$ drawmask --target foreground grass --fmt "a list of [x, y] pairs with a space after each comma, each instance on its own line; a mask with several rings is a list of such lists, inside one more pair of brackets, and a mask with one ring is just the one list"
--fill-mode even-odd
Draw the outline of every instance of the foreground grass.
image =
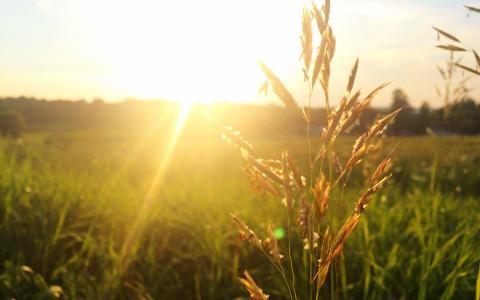
[[[0, 272], [0, 297], [31, 298], [54, 298], [59, 285], [68, 299], [227, 299], [245, 295], [236, 278], [245, 269], [251, 270], [261, 285], [275, 299], [284, 293], [282, 285], [270, 271], [265, 260], [239, 240], [228, 213], [233, 212], [244, 216], [248, 223], [266, 227], [267, 223], [284, 218], [282, 206], [268, 196], [252, 195], [240, 168], [236, 153], [216, 138], [182, 138], [165, 166], [165, 156], [169, 137], [154, 132], [147, 135], [101, 132], [37, 133], [29, 136], [22, 142], [2, 141], [0, 153]], [[379, 195], [347, 245], [343, 258], [334, 268], [336, 276], [326, 280], [333, 294], [340, 298], [370, 299], [401, 298], [473, 298], [480, 259], [480, 222], [478, 192], [480, 138], [414, 138], [402, 139], [396, 155], [395, 179], [385, 191]], [[300, 138], [255, 141], [259, 151], [266, 154], [280, 145], [299, 155], [305, 141]], [[332, 203], [330, 218], [342, 220], [349, 211], [351, 203]], [[358, 187], [362, 187], [362, 173], [360, 169], [355, 176]], [[347, 154], [350, 149], [339, 147], [339, 157]], [[167, 170], [161, 177], [155, 176], [159, 168]], [[385, 141], [396, 145], [398, 140]], [[438, 166], [433, 168], [436, 156]], [[359, 193], [352, 189], [346, 193]]]

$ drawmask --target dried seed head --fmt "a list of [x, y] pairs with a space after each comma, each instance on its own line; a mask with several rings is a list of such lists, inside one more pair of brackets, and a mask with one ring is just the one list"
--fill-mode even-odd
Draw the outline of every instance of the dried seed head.
[[339, 156], [334, 152], [333, 151], [333, 155], [332, 159], [333, 165], [337, 174], [341, 174], [342, 172], [342, 164], [341, 164]]
[[323, 173], [321, 173], [321, 175], [317, 179], [315, 184], [313, 188], [313, 193], [315, 198], [315, 202], [318, 210], [317, 216], [319, 220], [323, 218], [328, 208], [329, 201], [330, 197], [330, 185], [327, 181]]
[[291, 94], [277, 76], [262, 62], [258, 61], [260, 67], [266, 76], [269, 81], [274, 93], [276, 94], [285, 105], [288, 108], [296, 110], [300, 110], [298, 104]]
[[373, 174], [371, 179], [371, 183], [376, 183], [379, 179], [381, 175], [387, 171], [391, 167], [392, 163], [392, 159], [389, 157], [387, 157], [381, 162]]
[[325, 0], [323, 7], [322, 5], [322, 10], [324, 13], [325, 19], [327, 23], [329, 22], [330, 10], [331, 5], [330, 4], [330, 0]]
[[320, 216], [321, 217], [323, 218], [327, 211], [330, 198], [330, 189], [331, 191], [330, 183], [327, 183], [324, 190], [321, 202], [320, 201], [320, 206], [319, 210]]
[[286, 151], [285, 150], [282, 154], [283, 177], [283, 182], [286, 205], [289, 212], [291, 210], [293, 206], [293, 193], [290, 180], [290, 175], [289, 177], [290, 172], [288, 166], [288, 155]]
[[376, 121], [370, 129], [369, 129], [367, 137], [366, 135], [366, 140], [369, 140], [375, 136], [383, 133], [387, 126], [398, 114], [402, 109], [401, 107], [393, 112], [382, 118]]
[[369, 186], [365, 192], [361, 195], [356, 204], [355, 213], [362, 214], [375, 193], [382, 189], [387, 180], [392, 176], [390, 174], [383, 176], [384, 173], [388, 171], [391, 166], [391, 158], [387, 158], [382, 161], [374, 172], [371, 178]]
[[250, 299], [255, 300], [267, 300], [269, 297], [269, 295], [263, 293], [262, 289], [258, 286], [250, 275], [246, 270], [244, 273], [245, 278], [239, 278], [240, 282], [244, 285], [250, 294]]
[[346, 110], [349, 111], [354, 107], [354, 105], [358, 103], [358, 99], [360, 98], [361, 92], [359, 89], [358, 91], [349, 98], [346, 105]]
[[312, 54], [312, 32], [311, 23], [310, 12], [305, 5], [303, 9], [302, 24], [302, 35], [301, 39], [302, 43], [302, 54], [304, 63], [305, 73], [308, 81], [308, 71], [310, 66]]
[[263, 249], [262, 245], [262, 241], [258, 237], [244, 222], [233, 214], [230, 214], [233, 219], [233, 220], [239, 231], [240, 235], [240, 236], [243, 240], [247, 240], [250, 243], [256, 247], [260, 249]]
[[313, 14], [315, 18], [317, 25], [318, 31], [321, 35], [323, 33], [326, 28], [327, 24], [325, 21], [324, 17], [322, 14], [322, 12], [314, 2], [312, 2], [312, 6]]
[[363, 101], [358, 102], [358, 100], [360, 93], [358, 92], [350, 99], [347, 105], [347, 109], [349, 112], [347, 117], [342, 125], [341, 131], [345, 130], [352, 126], [358, 119], [363, 112], [370, 104], [372, 100], [378, 93], [381, 90], [389, 84], [385, 83], [375, 89], [362, 100]]
[[322, 68], [323, 63], [325, 59], [325, 54], [327, 50], [327, 39], [323, 37], [319, 48], [318, 49], [317, 54], [315, 59], [314, 68], [312, 74], [311, 84], [313, 88], [317, 80], [319, 75]]
[[305, 186], [305, 179], [302, 175], [299, 168], [298, 167], [295, 163], [293, 159], [289, 156], [288, 152], [285, 152], [287, 159], [289, 169], [292, 171], [293, 175], [293, 177], [299, 189], [303, 189]]
[[356, 75], [358, 68], [359, 60], [358, 57], [353, 67], [352, 68], [348, 83], [347, 82], [346, 93], [345, 99], [350, 94], [354, 84]]
[[345, 223], [337, 234], [334, 239], [333, 244], [326, 259], [326, 261], [330, 261], [341, 252], [345, 243], [347, 239], [350, 235], [357, 225], [360, 219], [360, 214], [354, 213], [353, 215], [349, 217]]
[[228, 143], [229, 143], [233, 144], [239, 148], [243, 151], [254, 155], [253, 146], [242, 137], [239, 132], [233, 129], [232, 127], [228, 126], [224, 126], [222, 132], [222, 138]]
[[329, 230], [328, 226], [323, 236], [322, 243], [322, 245], [320, 249], [320, 258], [318, 261], [319, 265], [318, 266], [317, 272], [315, 276], [317, 283], [317, 287], [319, 287], [320, 288], [323, 284], [327, 276], [330, 264], [330, 261], [327, 261], [327, 257], [329, 254], [329, 250], [331, 246], [331, 239], [329, 231]]
[[280, 265], [281, 260], [284, 256], [281, 254], [276, 240], [273, 234], [272, 226], [269, 224], [267, 228], [268, 239], [264, 241], [266, 245], [269, 250], [269, 252], [272, 256], [275, 262], [279, 263]]
[[274, 169], [266, 164], [261, 160], [254, 157], [247, 153], [242, 153], [242, 155], [245, 159], [248, 162], [264, 175], [272, 180], [277, 183], [282, 184], [283, 184], [283, 178], [276, 173]]
[[316, 200], [316, 201], [320, 201], [322, 197], [326, 181], [325, 176], [322, 172], [316, 180], [313, 188], [312, 191]]
[[259, 193], [267, 192], [274, 196], [275, 197], [281, 197], [280, 193], [273, 184], [271, 184], [269, 180], [268, 180], [254, 168], [250, 165], [244, 168], [245, 173], [246, 172], [249, 179], [250, 188], [256, 192]]
[[362, 134], [355, 142], [352, 151], [352, 155], [358, 152], [359, 152], [361, 147], [364, 146], [366, 135], [367, 134]]
[[314, 160], [315, 162], [319, 160], [323, 160], [325, 156], [326, 152], [326, 149], [324, 145], [322, 145], [320, 149], [316, 155]]
[[302, 196], [300, 200], [299, 212], [298, 223], [300, 228], [301, 236], [304, 241], [306, 246], [305, 249], [311, 249], [312, 241], [311, 242], [311, 237], [309, 236], [310, 228], [309, 216], [310, 210], [310, 206], [306, 199]]

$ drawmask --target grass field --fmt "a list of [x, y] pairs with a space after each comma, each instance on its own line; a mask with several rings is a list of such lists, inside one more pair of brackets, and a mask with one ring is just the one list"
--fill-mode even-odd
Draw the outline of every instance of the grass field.
[[[247, 268], [273, 300], [287, 293], [266, 259], [240, 239], [228, 212], [236, 213], [261, 233], [271, 221], [279, 232], [285, 224], [284, 207], [270, 196], [253, 194], [243, 173], [237, 150], [223, 142], [214, 131], [204, 137], [182, 136], [174, 149], [168, 146], [169, 137], [167, 133], [153, 132], [146, 136], [137, 132], [92, 131], [44, 131], [31, 133], [20, 141], [2, 140], [0, 148], [0, 298], [33, 299], [49, 299], [61, 294], [67, 299], [230, 299], [247, 296], [236, 278]], [[399, 143], [395, 154], [394, 177], [385, 190], [376, 196], [359, 226], [347, 243], [342, 258], [333, 266], [334, 274], [326, 281], [325, 296], [342, 299], [474, 299], [480, 260], [480, 139], [455, 137], [387, 138], [384, 143], [393, 146]], [[304, 154], [305, 140], [299, 137], [252, 140], [261, 155], [279, 157], [274, 150], [285, 148], [296, 158]], [[328, 217], [337, 227], [354, 205], [346, 200], [332, 203]], [[352, 175], [358, 190], [349, 189], [341, 199], [353, 199], [363, 185], [362, 169], [373, 163], [367, 161]], [[351, 138], [345, 137], [340, 140], [337, 152], [342, 159], [350, 152]], [[299, 283], [307, 275], [298, 272]], [[296, 257], [298, 264], [303, 264], [304, 257]], [[376, 159], [384, 158], [379, 152]]]
[[[38, 0], [0, 6], [0, 16], [7, 19], [4, 59], [0, 61], [0, 79], [6, 83], [0, 98], [0, 300], [98, 299], [102, 300], [193, 299], [307, 300], [340, 299], [480, 299], [480, 111], [474, 82], [480, 74], [480, 55], [467, 40], [474, 35], [476, 6], [464, 5], [470, 22], [453, 13], [454, 5], [427, 0], [420, 3], [340, 3], [303, 1], [235, 1], [169, 1], [42, 1]], [[436, 65], [443, 81], [428, 74]], [[437, 50], [448, 51], [443, 65]], [[386, 92], [393, 94], [388, 105]]]

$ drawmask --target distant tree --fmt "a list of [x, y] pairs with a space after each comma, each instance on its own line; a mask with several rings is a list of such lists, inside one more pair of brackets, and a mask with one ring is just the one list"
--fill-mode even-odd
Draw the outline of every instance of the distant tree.
[[[469, 135], [474, 134], [480, 134], [480, 106], [477, 105], [474, 100], [470, 99], [466, 99], [458, 102], [448, 107], [448, 113], [449, 114], [444, 114], [444, 121], [443, 125], [445, 130], [451, 132], [459, 134], [465, 134]], [[447, 109], [445, 106], [444, 110]]]
[[408, 101], [408, 96], [401, 89], [397, 89], [393, 91], [393, 98], [391, 106], [389, 111], [394, 111], [401, 108], [402, 110], [397, 116], [393, 124], [390, 126], [389, 133], [395, 135], [404, 135], [412, 133], [413, 123], [413, 110], [411, 106]]
[[415, 118], [414, 126], [413, 130], [415, 134], [425, 134], [427, 127], [432, 127], [433, 124], [432, 111], [428, 102], [423, 102]]
[[25, 126], [25, 120], [23, 116], [19, 113], [14, 111], [0, 111], [0, 132], [2, 136], [7, 136], [16, 138], [20, 137], [24, 130]]
[[408, 97], [403, 90], [399, 89], [395, 89], [393, 92], [393, 100], [391, 106], [391, 110], [395, 110], [401, 108], [405, 110], [406, 109], [411, 109], [411, 107], [408, 101]]

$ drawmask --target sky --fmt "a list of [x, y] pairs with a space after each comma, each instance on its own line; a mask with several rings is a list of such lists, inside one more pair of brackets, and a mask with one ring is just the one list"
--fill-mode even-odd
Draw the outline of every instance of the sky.
[[[303, 1], [297, 0], [17, 0], [0, 0], [0, 96], [28, 96], [51, 99], [86, 99], [101, 98], [107, 101], [117, 101], [128, 98], [147, 99], [167, 99], [188, 102], [233, 101], [265, 104], [274, 101], [272, 96], [265, 97], [256, 93], [264, 78], [257, 65], [257, 59], [264, 61], [285, 83], [299, 103], [305, 104], [305, 85], [302, 79], [300, 56], [300, 24]], [[393, 88], [401, 88], [406, 92], [413, 106], [418, 106], [425, 100], [433, 106], [441, 106], [442, 100], [437, 96], [435, 86], [442, 86], [442, 80], [436, 69], [436, 65], [443, 65], [448, 54], [434, 47], [438, 43], [432, 25], [446, 30], [458, 37], [472, 48], [480, 49], [480, 14], [467, 16], [463, 4], [480, 6], [480, 3], [466, 0], [332, 0], [332, 25], [337, 41], [337, 52], [332, 64], [331, 93], [334, 104], [342, 96], [351, 67], [358, 56], [360, 63], [356, 86], [366, 93], [383, 82], [391, 82], [390, 86], [373, 102], [376, 107], [389, 105]], [[473, 89], [471, 96], [480, 100], [479, 79], [470, 79], [469, 84]], [[313, 104], [317, 106], [324, 104], [319, 90], [314, 90]], [[473, 64], [473, 57], [466, 53], [463, 62]]]

